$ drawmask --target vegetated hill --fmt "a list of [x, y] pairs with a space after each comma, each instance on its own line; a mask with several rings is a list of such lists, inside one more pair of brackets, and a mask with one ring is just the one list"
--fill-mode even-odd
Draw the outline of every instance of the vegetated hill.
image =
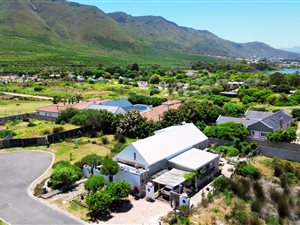
[[197, 30], [190, 28], [180, 26], [161, 17], [151, 16], [144, 16], [134, 17], [122, 12], [108, 13], [108, 15], [129, 31], [137, 35], [137, 37], [145, 43], [151, 44], [155, 47], [173, 49], [179, 49], [183, 51], [199, 54], [238, 57], [244, 57], [248, 58], [252, 57], [269, 58], [299, 58], [300, 55], [273, 48], [263, 43], [257, 42], [244, 43], [244, 44], [232, 42], [222, 39], [210, 32], [205, 30]]
[[148, 16], [142, 17], [133, 17], [123, 13], [106, 14], [96, 7], [69, 2], [65, 0], [0, 0], [0, 62], [45, 62], [54, 64], [67, 62], [72, 63], [86, 63], [90, 62], [105, 63], [131, 63], [135, 61], [141, 63], [177, 63], [184, 64], [188, 62], [199, 60], [215, 60], [214, 58], [200, 55], [239, 57], [248, 57], [252, 56], [267, 57], [294, 58], [300, 56], [296, 54], [274, 49], [261, 43], [255, 43], [239, 44], [224, 40], [207, 31], [202, 31], [181, 27], [161, 17]]

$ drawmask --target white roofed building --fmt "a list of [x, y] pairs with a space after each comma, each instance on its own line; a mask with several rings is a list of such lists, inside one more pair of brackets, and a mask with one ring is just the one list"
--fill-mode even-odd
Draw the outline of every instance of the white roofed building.
[[[126, 180], [141, 191], [147, 181], [160, 182], [158, 181], [164, 180], [165, 181], [167, 177], [174, 177], [174, 172], [170, 173], [176, 169], [176, 174], [184, 174], [193, 171], [198, 171], [202, 169], [211, 169], [213, 166], [212, 175], [218, 171], [219, 156], [202, 150], [207, 147], [208, 139], [195, 125], [191, 123], [181, 125], [173, 126], [157, 131], [154, 135], [144, 139], [136, 141], [128, 146], [121, 152], [114, 157], [119, 162], [121, 171], [115, 176], [116, 180]], [[133, 171], [133, 167], [139, 172], [134, 174], [126, 171]], [[161, 185], [169, 185], [165, 183], [161, 183]], [[178, 180], [184, 180], [182, 177]], [[158, 177], [163, 176], [161, 179]]]

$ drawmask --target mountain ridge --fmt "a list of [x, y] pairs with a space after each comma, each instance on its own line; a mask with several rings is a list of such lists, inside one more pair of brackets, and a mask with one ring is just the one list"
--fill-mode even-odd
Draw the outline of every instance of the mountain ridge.
[[[237, 43], [225, 40], [206, 30], [198, 30], [191, 28], [180, 26], [160, 16], [147, 16], [135, 17], [123, 12], [110, 13], [106, 13], [94, 6], [85, 5], [64, 0], [16, 0], [12, 1], [0, 0], [0, 42], [3, 60], [5, 60], [5, 53], [18, 52], [17, 46], [13, 41], [20, 38], [31, 43], [33, 49], [37, 49], [34, 43], [50, 47], [53, 46], [79, 51], [75, 53], [80, 55], [95, 54], [107, 54], [117, 58], [121, 55], [127, 58], [154, 58], [156, 54], [159, 61], [164, 60], [169, 60], [174, 57], [172, 55], [180, 54], [180, 58], [184, 58], [185, 54], [189, 59], [200, 55], [248, 58], [300, 58], [300, 54], [283, 51], [275, 49], [263, 43], [258, 42], [244, 43]], [[30, 46], [21, 46], [21, 48], [25, 48], [30, 50]]]

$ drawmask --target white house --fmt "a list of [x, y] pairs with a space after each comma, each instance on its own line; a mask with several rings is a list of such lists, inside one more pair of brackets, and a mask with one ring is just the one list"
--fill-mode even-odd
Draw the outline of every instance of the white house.
[[[115, 160], [117, 160], [120, 166], [120, 170], [114, 178], [115, 181], [124, 180], [129, 182], [133, 187], [137, 188], [142, 192], [149, 180], [162, 186], [178, 186], [186, 179], [182, 178], [184, 174], [193, 171], [205, 170], [210, 171], [209, 176], [217, 172], [218, 170], [219, 156], [211, 153], [200, 150], [206, 148], [208, 143], [208, 138], [192, 123], [182, 125], [173, 126], [157, 131], [153, 136], [134, 142], [127, 147], [121, 152], [115, 156]], [[168, 183], [173, 176], [174, 178], [174, 170], [178, 176], [175, 182]]]

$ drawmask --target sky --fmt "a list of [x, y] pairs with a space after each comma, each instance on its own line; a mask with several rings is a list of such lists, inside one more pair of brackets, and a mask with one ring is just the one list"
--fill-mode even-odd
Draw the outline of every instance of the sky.
[[148, 15], [161, 16], [182, 26], [203, 30], [207, 30], [225, 39], [241, 43], [253, 41], [259, 41], [264, 42], [276, 48], [287, 48], [296, 46], [300, 46], [300, 0], [71, 0], [71, 1], [89, 5], [95, 5], [106, 13], [111, 12], [121, 11], [134, 16], [143, 16]]

